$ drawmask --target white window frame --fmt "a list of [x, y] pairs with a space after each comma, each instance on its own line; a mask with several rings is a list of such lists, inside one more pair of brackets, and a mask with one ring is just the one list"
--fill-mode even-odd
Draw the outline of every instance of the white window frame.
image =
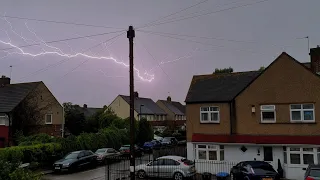
[[[48, 113], [46, 114], [45, 115], [45, 124], [52, 124], [53, 122], [53, 114], [52, 113]], [[50, 115], [51, 117], [51, 122], [47, 122], [47, 116]]]
[[[300, 104], [292, 104], [289, 105], [290, 111], [290, 122], [293, 123], [306, 123], [315, 122], [315, 107], [313, 103], [304, 103]], [[304, 111], [312, 111], [313, 113], [313, 120], [304, 120]], [[299, 110], [300, 114], [301, 120], [292, 120], [292, 112], [294, 111], [298, 112]], [[313, 109], [303, 109], [303, 105], [311, 105], [311, 104], [313, 105]], [[300, 109], [291, 109], [291, 106], [294, 105], [300, 105]]]
[[[276, 109], [275, 105], [260, 105], [260, 109], [261, 119], [260, 118], [261, 123], [276, 123]], [[263, 113], [265, 112], [273, 112], [274, 114], [274, 119], [272, 120], [264, 120], [263, 117]]]
[[[320, 152], [317, 151], [318, 148], [320, 151], [319, 147], [307, 147], [309, 146], [303, 147], [292, 146], [288, 146], [284, 149], [286, 149], [285, 153], [287, 154], [287, 165], [292, 166], [297, 166], [299, 167], [304, 166], [308, 166], [308, 164], [304, 164], [303, 159], [303, 155], [306, 154], [312, 154], [314, 159], [313, 158], [314, 164], [319, 164], [318, 159], [319, 158], [318, 156]], [[299, 154], [300, 158], [300, 164], [291, 164], [290, 158], [291, 156], [291, 154]], [[312, 148], [312, 151], [306, 151], [302, 150], [305, 148]], [[295, 150], [291, 150], [291, 148], [296, 148], [300, 149], [296, 151]]]
[[[219, 106], [202, 106], [204, 107], [200, 107], [200, 122], [203, 123], [220, 123], [220, 110]], [[211, 113], [217, 113], [218, 115], [217, 117], [219, 118], [216, 120], [211, 120]], [[208, 120], [202, 120], [202, 113], [207, 113], [208, 115]], [[217, 108], [217, 110], [213, 111], [211, 111], [211, 108]], [[205, 111], [201, 109], [204, 108], [208, 108], [208, 111]]]
[[[205, 144], [196, 144], [195, 147], [195, 154], [196, 152], [195, 156], [197, 160], [215, 161], [224, 161], [225, 157], [224, 153], [224, 149], [225, 149], [223, 145], [219, 145]], [[209, 151], [216, 151], [217, 155], [217, 160], [209, 160]], [[199, 150], [201, 151], [205, 151], [206, 153], [206, 159], [199, 159]], [[220, 159], [222, 159], [220, 155], [221, 155], [221, 151], [223, 151], [223, 160]], [[202, 148], [198, 146], [205, 146], [205, 148]]]
[[0, 115], [1, 120], [3, 117], [3, 122], [2, 124], [0, 120], [0, 125], [3, 126], [7, 125], [6, 124], [6, 120], [7, 122], [8, 116], [6, 115]]

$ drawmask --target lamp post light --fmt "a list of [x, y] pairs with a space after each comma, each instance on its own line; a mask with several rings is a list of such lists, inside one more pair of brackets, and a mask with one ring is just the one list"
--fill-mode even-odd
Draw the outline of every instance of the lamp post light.
[[141, 119], [142, 111], [142, 107], [145, 105], [141, 104], [140, 107], [139, 122]]

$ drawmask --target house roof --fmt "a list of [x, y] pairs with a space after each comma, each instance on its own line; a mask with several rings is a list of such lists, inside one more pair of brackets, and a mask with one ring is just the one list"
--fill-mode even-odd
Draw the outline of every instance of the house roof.
[[[137, 113], [142, 114], [151, 114], [162, 115], [166, 115], [165, 111], [160, 108], [152, 99], [148, 98], [136, 97], [135, 100], [135, 104], [134, 108]], [[120, 95], [129, 105], [130, 103], [130, 96]], [[140, 112], [140, 105], [144, 105], [143, 106], [141, 109], [142, 112]]]
[[162, 100], [158, 100], [161, 102], [171, 111], [175, 114], [178, 115], [184, 115], [185, 113], [186, 112], [180, 110], [183, 105], [179, 102], [170, 101]]
[[186, 103], [194, 103], [217, 102], [228, 102], [232, 100], [256, 78], [262, 72], [258, 71], [249, 71], [245, 72], [223, 73], [215, 73], [207, 75], [201, 75], [193, 76], [189, 90], [186, 99]]
[[7, 113], [12, 111], [21, 101], [25, 99], [27, 95], [39, 85], [42, 81], [38, 82], [32, 82], [26, 83], [10, 84], [3, 86], [5, 87], [0, 87], [0, 113]]
[[85, 108], [83, 107], [82, 106], [81, 111], [83, 111], [85, 117], [89, 117], [93, 115], [100, 110], [104, 109], [102, 108], [97, 108], [89, 107]]

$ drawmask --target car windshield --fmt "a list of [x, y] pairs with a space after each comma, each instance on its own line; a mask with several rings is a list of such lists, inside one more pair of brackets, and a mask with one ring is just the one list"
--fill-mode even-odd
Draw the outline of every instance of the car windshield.
[[79, 152], [74, 152], [70, 153], [63, 158], [65, 159], [77, 159]]
[[309, 175], [309, 176], [314, 177], [320, 177], [320, 169], [311, 169]]
[[123, 146], [119, 149], [121, 150], [125, 150], [130, 149], [130, 146]]
[[106, 149], [99, 149], [95, 152], [99, 154], [107, 152], [106, 151]]

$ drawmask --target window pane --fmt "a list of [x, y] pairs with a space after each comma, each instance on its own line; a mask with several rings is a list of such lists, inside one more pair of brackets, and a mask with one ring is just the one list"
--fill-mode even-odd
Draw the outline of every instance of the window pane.
[[223, 150], [224, 149], [224, 145], [220, 145], [220, 150]]
[[305, 111], [303, 112], [304, 116], [304, 120], [314, 120], [313, 115], [313, 111]]
[[301, 120], [301, 112], [299, 111], [291, 111], [291, 120]]
[[210, 111], [219, 111], [218, 107], [210, 107]]
[[220, 150], [220, 161], [223, 161], [224, 159], [224, 150]]
[[210, 109], [207, 107], [201, 107], [201, 111], [208, 111]]
[[261, 105], [261, 110], [274, 110], [275, 108], [275, 106], [273, 105]]
[[301, 164], [300, 159], [300, 154], [290, 154], [290, 164]]
[[204, 148], [205, 150], [206, 146], [207, 145], [198, 145], [198, 148]]
[[206, 160], [206, 151], [204, 150], [198, 150], [198, 158], [202, 160]]
[[303, 154], [303, 163], [306, 164], [314, 164], [314, 158], [313, 154]]
[[219, 121], [218, 114], [219, 113], [211, 113], [211, 121]]
[[314, 109], [313, 104], [303, 104], [303, 109], [313, 109], [313, 107]]
[[272, 112], [262, 112], [262, 120], [268, 120], [266, 121], [271, 120], [275, 120], [275, 112], [271, 111]]
[[292, 147], [291, 146], [290, 151], [300, 151], [300, 148], [296, 147]]
[[291, 109], [301, 109], [301, 104], [297, 104], [299, 105], [291, 105]]
[[313, 148], [303, 148], [303, 151], [312, 152], [313, 152]]
[[201, 120], [204, 121], [208, 121], [209, 120], [208, 117], [208, 113], [201, 113]]
[[208, 145], [208, 149], [217, 149], [217, 146], [213, 145]]
[[209, 160], [217, 160], [217, 151], [209, 151]]

